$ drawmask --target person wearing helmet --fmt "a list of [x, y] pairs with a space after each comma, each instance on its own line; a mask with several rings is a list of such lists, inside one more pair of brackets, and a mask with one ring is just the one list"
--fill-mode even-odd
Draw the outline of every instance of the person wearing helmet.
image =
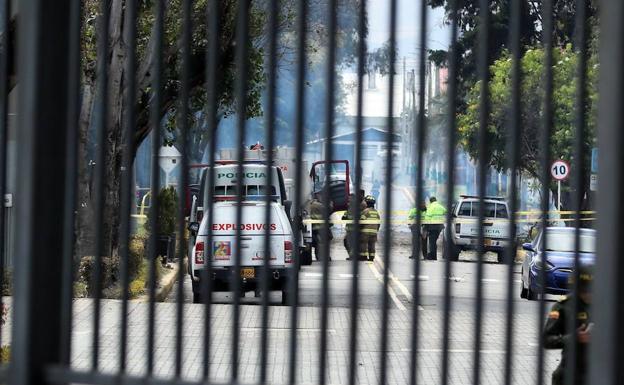
[[[351, 247], [352, 242], [353, 243], [354, 225], [351, 221], [354, 219], [356, 214], [361, 214], [366, 207], [364, 199], [363, 189], [360, 193], [361, 196], [354, 194], [349, 195], [348, 208], [344, 213], [341, 219], [344, 221], [349, 221], [352, 223], [346, 223], [345, 226], [346, 233], [343, 242], [345, 248], [348, 254], [347, 260], [350, 260], [352, 257], [353, 247]], [[356, 212], [358, 202], [360, 206], [359, 211]]]
[[[307, 210], [312, 221], [325, 221], [325, 206], [322, 201], [323, 197], [323, 190], [316, 190], [313, 194], [313, 199], [307, 203]], [[318, 222], [312, 222], [312, 245], [314, 248], [315, 256], [316, 260], [321, 260], [322, 248], [324, 238], [323, 233], [323, 229], [326, 223]], [[333, 212], [333, 205], [331, 201], [329, 203], [329, 212]], [[329, 230], [328, 241], [331, 241], [333, 237], [331, 232]], [[331, 227], [332, 223], [327, 223], [327, 226]]]
[[[564, 381], [569, 358], [567, 356], [572, 343], [576, 343], [577, 360], [573, 365], [576, 373], [574, 385], [581, 385], [585, 384], [588, 361], [588, 345], [590, 341], [593, 324], [590, 311], [591, 299], [591, 283], [593, 279], [593, 268], [589, 266], [582, 266], [579, 270], [578, 296], [572, 295], [567, 296], [555, 303], [548, 314], [548, 318], [544, 328], [544, 348], [549, 349], [562, 349], [562, 358], [558, 366], [552, 375], [552, 385], [561, 385], [571, 382]], [[575, 331], [568, 330], [568, 318], [574, 316]], [[577, 303], [577, 311], [575, 316], [573, 314], [575, 302]], [[572, 273], [570, 282], [573, 283], [574, 276]]]
[[361, 226], [361, 240], [360, 259], [373, 261], [375, 257], [376, 249], [377, 236], [380, 226], [380, 216], [378, 212], [375, 208], [375, 198], [369, 195], [365, 197], [366, 206], [361, 215], [361, 220], [364, 221]]

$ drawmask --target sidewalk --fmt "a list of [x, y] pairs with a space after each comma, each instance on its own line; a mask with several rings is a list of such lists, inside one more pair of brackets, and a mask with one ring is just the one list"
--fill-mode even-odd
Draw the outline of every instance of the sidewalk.
[[[358, 384], [378, 384], [380, 372], [381, 311], [368, 309], [359, 311], [359, 322], [357, 368]], [[440, 383], [442, 332], [441, 328], [443, 312], [439, 308], [420, 310], [420, 334], [418, 377], [419, 383], [431, 384]], [[406, 311], [391, 310], [389, 319], [388, 384], [405, 384], [409, 380], [411, 308]], [[304, 307], [299, 309], [300, 321], [297, 332], [298, 342], [298, 381], [305, 384], [318, 382], [318, 352], [320, 337], [320, 308]], [[452, 313], [450, 384], [470, 384], [473, 362], [473, 316], [470, 312], [456, 311]], [[329, 384], [347, 384], [350, 309], [345, 308], [330, 308], [329, 313], [327, 380]], [[212, 381], [228, 381], [232, 367], [231, 356], [231, 324], [233, 307], [229, 305], [213, 305], [210, 369]], [[261, 332], [261, 306], [241, 306], [240, 372], [242, 383], [257, 382], [260, 370], [259, 348]], [[270, 307], [268, 383], [285, 383], [288, 376], [288, 352], [290, 307]], [[504, 321], [499, 313], [486, 313], [484, 318], [482, 384], [500, 384], [504, 362]], [[176, 304], [158, 303], [157, 308], [155, 364], [156, 377], [170, 378], [174, 373]], [[202, 305], [184, 305], [183, 379], [199, 380], [202, 369], [202, 333], [204, 326]], [[517, 315], [515, 319], [514, 358], [514, 384], [531, 384], [535, 382], [536, 351], [533, 318]], [[130, 374], [143, 375], [146, 368], [147, 315], [148, 303], [131, 302], [130, 306], [128, 367]], [[120, 301], [108, 300], [103, 302], [101, 345], [101, 367], [104, 372], [113, 373], [118, 369], [119, 317]], [[75, 302], [75, 315], [72, 366], [80, 370], [89, 370], [92, 333], [91, 301], [82, 299]], [[554, 370], [559, 352], [547, 352], [546, 371]]]

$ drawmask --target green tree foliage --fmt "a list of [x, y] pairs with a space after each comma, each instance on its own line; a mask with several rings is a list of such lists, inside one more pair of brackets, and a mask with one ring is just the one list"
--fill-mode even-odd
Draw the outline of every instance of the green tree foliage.
[[[460, 57], [458, 75], [459, 82], [458, 87], [459, 95], [464, 96], [476, 81], [477, 59], [480, 51], [478, 41], [481, 29], [479, 0], [460, 0], [461, 9], [459, 13], [458, 26], [460, 33], [457, 44]], [[488, 56], [489, 66], [502, 55], [505, 50], [509, 48], [511, 21], [510, 12], [511, 0], [490, 0], [490, 26]], [[523, 50], [540, 46], [542, 41], [542, 14], [543, 0], [527, 0], [521, 2], [521, 18], [520, 39]], [[553, 0], [554, 28], [555, 46], [563, 47], [574, 42], [574, 28], [577, 0]], [[441, 7], [445, 9], [447, 17], [446, 23], [450, 23], [452, 0], [427, 0], [433, 8]], [[447, 58], [446, 51], [437, 51], [430, 51], [430, 59], [438, 64], [445, 63]], [[595, 0], [588, 0], [588, 18], [593, 21], [597, 13]], [[460, 99], [460, 108], [465, 107], [462, 103], [463, 99]]]
[[[545, 51], [541, 49], [528, 49], [521, 60], [522, 81], [521, 86], [521, 127], [522, 133], [519, 145], [521, 171], [537, 179], [540, 177], [540, 164], [541, 154], [539, 144], [540, 133], [543, 129], [544, 95], [543, 84]], [[553, 69], [554, 83], [553, 105], [554, 109], [554, 125], [551, 137], [551, 153], [553, 157], [574, 162], [573, 149], [577, 87], [578, 55], [569, 45], [564, 48], [553, 49], [554, 63]], [[491, 110], [487, 132], [489, 150], [484, 161], [498, 170], [506, 170], [508, 165], [507, 144], [510, 115], [511, 70], [512, 62], [508, 52], [503, 52], [502, 56], [490, 67], [491, 77], [489, 89], [491, 96]], [[478, 156], [478, 141], [479, 111], [481, 102], [480, 91], [480, 82], [476, 82], [468, 92], [466, 111], [458, 115], [459, 143], [475, 160]], [[595, 146], [598, 63], [594, 53], [589, 59], [588, 74], [588, 97], [586, 107], [587, 125], [584, 138], [585, 165], [589, 165], [590, 148]]]

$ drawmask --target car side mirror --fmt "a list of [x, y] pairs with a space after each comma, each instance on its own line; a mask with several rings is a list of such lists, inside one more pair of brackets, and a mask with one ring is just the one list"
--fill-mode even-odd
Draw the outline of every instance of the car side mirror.
[[188, 230], [194, 235], [196, 235], [199, 230], [200, 224], [197, 222], [191, 222], [188, 226]]
[[522, 246], [523, 250], [534, 252], [535, 251], [532, 243], [524, 243]]

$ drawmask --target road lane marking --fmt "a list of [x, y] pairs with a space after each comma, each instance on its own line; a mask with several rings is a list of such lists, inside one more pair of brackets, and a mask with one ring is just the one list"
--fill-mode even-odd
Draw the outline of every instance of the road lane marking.
[[[387, 289], [390, 297], [393, 301], [399, 310], [404, 311], [408, 310], [407, 309], [401, 302], [398, 297], [396, 293], [389, 284]], [[374, 264], [375, 263], [367, 263], [368, 266], [371, 271], [377, 280], [383, 285], [383, 277], [377, 269]]]
[[[431, 278], [427, 275], [419, 275], [419, 277], [418, 277], [420, 281], [427, 281]], [[411, 274], [413, 275], [410, 275], [410, 278], [415, 278], [415, 275]]]
[[322, 277], [322, 273], [315, 273], [307, 272], [309, 273], [304, 273], [303, 276], [308, 277]]

